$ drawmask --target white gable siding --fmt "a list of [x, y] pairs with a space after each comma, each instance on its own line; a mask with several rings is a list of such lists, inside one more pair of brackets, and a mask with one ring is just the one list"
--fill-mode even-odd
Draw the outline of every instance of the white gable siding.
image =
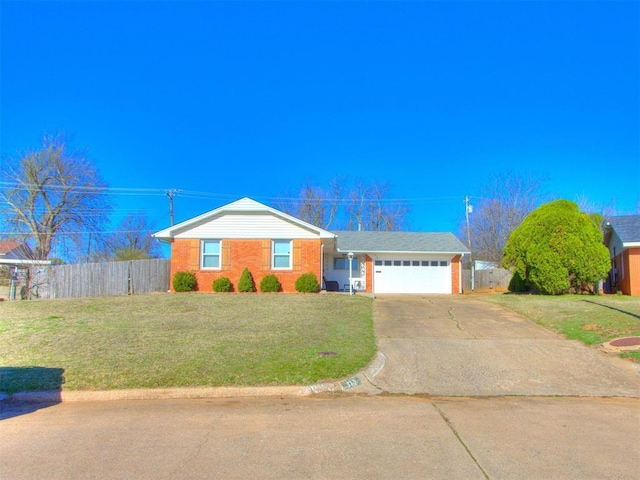
[[[620, 238], [615, 231], [614, 231], [609, 242], [610, 259], [618, 255], [623, 251], [624, 247], [623, 243]], [[615, 248], [615, 253], [613, 252]]]
[[230, 204], [225, 207], [230, 210], [232, 209], [236, 211], [252, 211], [265, 210], [266, 206], [247, 197], [245, 197]]
[[306, 229], [271, 214], [257, 214], [227, 213], [227, 214], [207, 220], [175, 235], [175, 238], [230, 238], [291, 239], [310, 239], [319, 238], [318, 233]]

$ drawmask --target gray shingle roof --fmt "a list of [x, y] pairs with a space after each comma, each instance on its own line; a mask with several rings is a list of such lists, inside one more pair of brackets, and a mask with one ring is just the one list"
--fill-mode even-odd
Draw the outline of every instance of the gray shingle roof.
[[416, 253], [420, 252], [429, 253], [469, 253], [469, 249], [451, 233], [445, 232], [430, 233], [414, 232], [358, 231], [337, 231], [337, 249], [342, 252], [391, 252], [395, 253], [406, 252]]
[[607, 219], [608, 223], [612, 226], [616, 233], [623, 243], [636, 242], [640, 242], [640, 215], [629, 215], [625, 216], [612, 216]]

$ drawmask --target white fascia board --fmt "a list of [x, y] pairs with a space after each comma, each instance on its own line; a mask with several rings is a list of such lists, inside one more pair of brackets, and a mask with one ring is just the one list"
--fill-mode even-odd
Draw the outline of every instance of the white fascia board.
[[640, 242], [625, 242], [627, 243], [623, 243], [623, 248], [636, 248], [640, 247]]
[[162, 240], [169, 241], [174, 238], [176, 232], [204, 220], [229, 212], [242, 212], [246, 213], [267, 212], [293, 223], [301, 227], [318, 233], [319, 238], [336, 238], [335, 234], [314, 225], [310, 224], [278, 210], [251, 199], [248, 196], [241, 199], [192, 218], [155, 233], [151, 236]]
[[186, 227], [190, 225], [214, 216], [218, 214], [225, 207], [223, 206], [197, 216], [174, 225], [170, 227], [155, 233], [151, 236], [156, 238], [168, 240], [173, 239], [175, 232]]
[[471, 252], [465, 252], [457, 251], [453, 252], [445, 251], [398, 251], [366, 250], [347, 250], [335, 249], [339, 253], [347, 253], [351, 252], [356, 253], [373, 254], [371, 255], [384, 254], [384, 255], [391, 254], [408, 254], [415, 255], [413, 254], [432, 255], [438, 254], [445, 255], [465, 255]]
[[4, 258], [0, 260], [0, 264], [7, 265], [51, 265], [52, 261], [50, 260], [38, 260], [16, 259], [12, 259]]

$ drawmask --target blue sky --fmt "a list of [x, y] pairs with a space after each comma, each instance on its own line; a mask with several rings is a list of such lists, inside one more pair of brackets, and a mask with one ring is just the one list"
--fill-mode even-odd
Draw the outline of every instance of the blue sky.
[[337, 174], [364, 181], [387, 181], [394, 199], [404, 199], [411, 208], [409, 228], [422, 231], [456, 231], [464, 216], [464, 195], [482, 196], [482, 187], [492, 175], [508, 172], [546, 176], [547, 195], [574, 200], [582, 196], [595, 205], [614, 205], [618, 214], [639, 213], [640, 188], [640, 3], [631, 1], [450, 1], [348, 1], [207, 2], [2, 1], [0, 5], [0, 153], [3, 163], [38, 145], [43, 133], [67, 132], [76, 148], [86, 148], [113, 194], [115, 220], [131, 211], [145, 211], [160, 229], [169, 225], [167, 189], [181, 189], [174, 201], [177, 222], [247, 195], [271, 205], [309, 180], [322, 186]]

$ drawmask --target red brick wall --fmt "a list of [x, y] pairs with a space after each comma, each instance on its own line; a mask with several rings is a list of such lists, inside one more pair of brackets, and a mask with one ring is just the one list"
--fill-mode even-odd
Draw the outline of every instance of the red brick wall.
[[460, 294], [460, 282], [461, 266], [460, 262], [461, 258], [461, 255], [456, 255], [451, 261], [451, 277], [452, 275], [451, 282], [451, 294]]
[[373, 278], [374, 264], [373, 260], [370, 256], [366, 255], [365, 258], [365, 268], [366, 272], [365, 277], [366, 287], [365, 292], [369, 293], [373, 293]]
[[627, 264], [629, 265], [628, 269], [629, 275], [629, 287], [630, 295], [636, 296], [640, 296], [640, 248], [632, 248], [628, 250], [628, 255], [629, 255]]
[[314, 273], [320, 282], [320, 272], [321, 240], [293, 240], [292, 263], [292, 270], [271, 270], [271, 249], [272, 241], [268, 239], [221, 239], [221, 253], [222, 257], [220, 270], [200, 270], [200, 251], [201, 239], [174, 239], [171, 250], [171, 279], [177, 271], [193, 271], [198, 279], [198, 291], [212, 291], [212, 284], [215, 279], [222, 277], [228, 277], [234, 286], [234, 291], [244, 268], [247, 266], [253, 277], [258, 291], [261, 279], [268, 274], [275, 274], [281, 283], [283, 292], [295, 292], [295, 281], [301, 274], [309, 272]]
[[[616, 261], [619, 270], [618, 275], [618, 284], [617, 289], [626, 295], [640, 296], [640, 248], [630, 248], [622, 252], [622, 254], [618, 255]], [[624, 267], [624, 280], [622, 273], [622, 267]], [[623, 262], [620, 261], [622, 256]]]

